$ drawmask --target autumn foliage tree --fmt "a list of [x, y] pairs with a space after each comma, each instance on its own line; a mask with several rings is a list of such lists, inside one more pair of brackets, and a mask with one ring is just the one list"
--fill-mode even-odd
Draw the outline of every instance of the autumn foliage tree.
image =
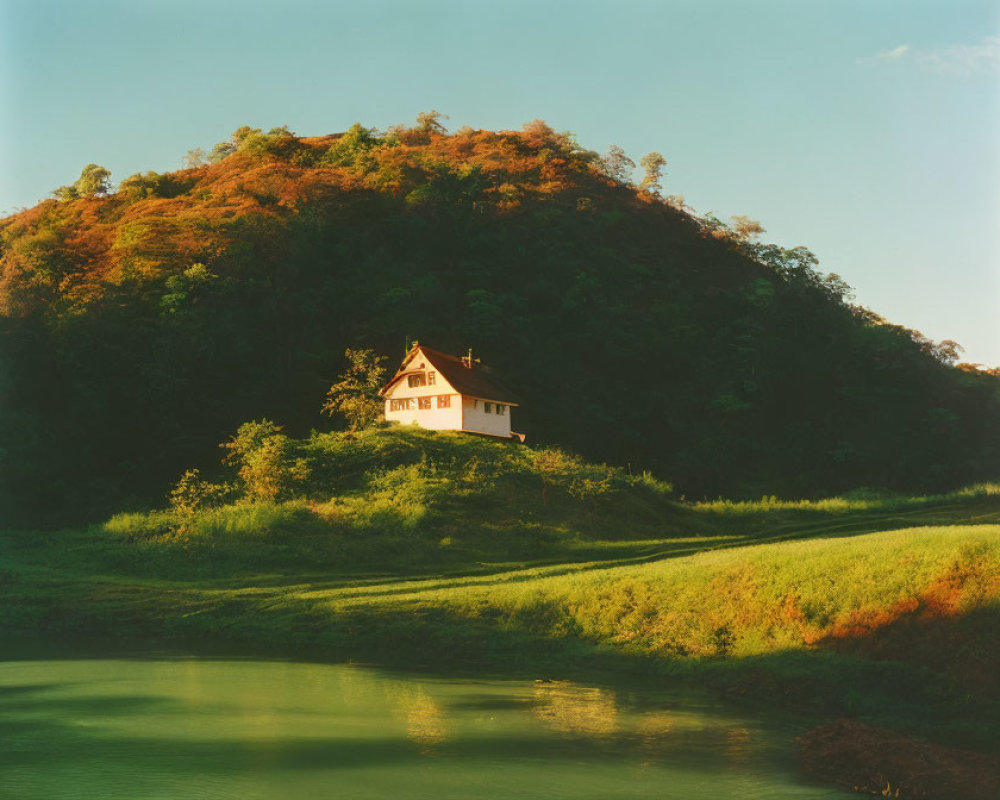
[[667, 163], [665, 158], [659, 152], [651, 152], [642, 157], [640, 164], [644, 170], [644, 175], [640, 184], [640, 189], [657, 195], [662, 191], [661, 178], [662, 180], [663, 169]]

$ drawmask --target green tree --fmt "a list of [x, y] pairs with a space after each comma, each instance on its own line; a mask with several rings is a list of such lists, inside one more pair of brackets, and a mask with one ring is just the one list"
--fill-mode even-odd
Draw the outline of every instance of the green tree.
[[237, 147], [232, 141], [228, 140], [216, 144], [208, 155], [207, 158], [210, 163], [218, 163], [236, 151]]
[[202, 508], [220, 505], [226, 502], [231, 496], [233, 487], [229, 484], [224, 483], [220, 484], [210, 482], [202, 478], [199, 469], [187, 469], [169, 493], [169, 501], [172, 509], [184, 513], [189, 513]]
[[231, 140], [237, 149], [241, 148], [246, 141], [253, 136], [261, 134], [263, 130], [244, 125], [236, 129], [231, 136]]
[[433, 109], [429, 111], [421, 112], [417, 115], [416, 127], [422, 131], [439, 133], [443, 134], [446, 133], [446, 128], [439, 120], [450, 118]]
[[110, 192], [111, 188], [110, 182], [111, 172], [106, 167], [91, 163], [84, 168], [76, 184], [76, 189], [80, 196], [102, 195]]
[[352, 166], [356, 163], [359, 156], [381, 142], [375, 128], [368, 128], [356, 122], [332, 144], [325, 155], [324, 161], [337, 166]]
[[377, 355], [370, 349], [354, 350], [349, 348], [344, 352], [349, 366], [339, 377], [338, 382], [331, 386], [321, 410], [328, 415], [340, 414], [346, 419], [352, 430], [370, 426], [380, 418], [384, 404], [378, 394], [385, 377], [385, 369], [381, 366], [387, 357]]
[[663, 173], [663, 169], [667, 163], [665, 158], [659, 152], [650, 152], [639, 161], [645, 172], [639, 188], [654, 194], [658, 194], [663, 190], [660, 182]]
[[70, 200], [82, 197], [108, 194], [111, 190], [111, 172], [106, 168], [92, 163], [84, 167], [79, 178], [73, 185], [61, 187], [52, 193], [61, 200]]
[[164, 177], [153, 171], [148, 171], [144, 174], [138, 173], [128, 177], [120, 182], [118, 189], [120, 195], [135, 200], [161, 195], [161, 185], [165, 181]]
[[224, 463], [236, 467], [247, 497], [254, 500], [275, 501], [289, 497], [297, 484], [301, 484], [308, 478], [310, 470], [305, 458], [295, 458], [292, 440], [280, 432], [282, 428], [268, 419], [243, 424], [229, 441], [221, 445], [230, 452], [223, 459]]

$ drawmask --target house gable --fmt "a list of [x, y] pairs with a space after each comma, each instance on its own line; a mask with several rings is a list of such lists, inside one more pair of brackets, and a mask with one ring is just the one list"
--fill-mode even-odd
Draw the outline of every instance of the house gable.
[[398, 370], [380, 391], [386, 405], [386, 419], [404, 424], [416, 424], [430, 429], [463, 431], [507, 438], [511, 437], [510, 420], [511, 406], [519, 405], [516, 396], [489, 369], [470, 359], [463, 359], [416, 344], [404, 358]]
[[503, 403], [507, 405], [519, 405], [518, 397], [488, 368], [478, 363], [436, 351], [428, 351], [428, 357], [456, 390], [466, 396], [477, 398], [482, 400]]
[[[418, 397], [422, 396], [460, 393], [422, 352], [418, 347], [405, 357], [400, 367], [394, 375], [385, 385], [380, 393], [385, 398]], [[411, 377], [417, 379], [411, 381]]]

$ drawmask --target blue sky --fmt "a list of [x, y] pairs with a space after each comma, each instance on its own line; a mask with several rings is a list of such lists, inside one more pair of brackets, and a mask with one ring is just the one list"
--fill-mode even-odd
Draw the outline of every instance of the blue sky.
[[856, 288], [857, 302], [935, 339], [954, 339], [966, 348], [965, 360], [1000, 365], [1000, 2], [996, 0], [773, 0], [607, 1], [402, 0], [361, 2], [185, 0], [0, 0], [0, 214], [33, 204], [95, 162], [107, 166], [118, 180], [138, 171], [175, 169], [189, 148], [209, 147], [243, 124], [267, 128], [286, 123], [301, 136], [339, 131], [356, 121], [379, 127], [413, 120], [419, 111], [435, 108], [450, 116], [449, 127], [517, 128], [536, 117], [576, 134], [582, 145], [602, 152], [614, 142], [635, 158], [656, 149], [668, 159], [665, 193], [682, 194], [698, 212], [759, 218], [769, 241], [811, 247], [825, 271], [836, 272]]

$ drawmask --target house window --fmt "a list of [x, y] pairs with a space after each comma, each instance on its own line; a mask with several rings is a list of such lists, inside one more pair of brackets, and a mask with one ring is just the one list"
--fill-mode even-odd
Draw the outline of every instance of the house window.
[[408, 376], [408, 386], [411, 388], [421, 387], [426, 385], [426, 377], [424, 373], [420, 373]]
[[418, 397], [418, 403], [419, 409], [423, 410], [427, 410], [431, 409], [431, 397]]
[[436, 379], [436, 373], [433, 371], [429, 371], [427, 374], [427, 385], [435, 385]]
[[416, 410], [417, 406], [417, 400], [414, 398], [410, 398], [404, 401], [407, 410]]
[[496, 413], [499, 415], [504, 415], [506, 412], [506, 406], [501, 404], [497, 404], [496, 409]]
[[443, 395], [437, 397], [437, 408], [450, 408], [450, 395]]
[[493, 413], [493, 403], [489, 402], [484, 402], [484, 412], [488, 414]]
[[402, 405], [402, 401], [395, 399], [390, 399], [390, 411], [394, 411], [393, 412], [401, 410]]

